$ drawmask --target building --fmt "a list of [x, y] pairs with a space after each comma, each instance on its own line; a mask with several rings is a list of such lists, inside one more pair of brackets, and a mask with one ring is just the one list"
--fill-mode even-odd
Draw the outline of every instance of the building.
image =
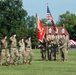
[[65, 34], [67, 39], [68, 37], [69, 39], [69, 34], [67, 30], [66, 31], [65, 27], [61, 26], [56, 26], [56, 32], [53, 28], [53, 26], [45, 26], [45, 30], [47, 37], [48, 38], [52, 37], [53, 39], [55, 34], [56, 35], [57, 33], [59, 39], [59, 35], [60, 36], [63, 34]]

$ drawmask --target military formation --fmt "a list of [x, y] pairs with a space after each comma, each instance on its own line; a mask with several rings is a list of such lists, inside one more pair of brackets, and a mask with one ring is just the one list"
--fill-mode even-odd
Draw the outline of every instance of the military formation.
[[[9, 39], [8, 38], [7, 35], [3, 35], [2, 39], [0, 41], [0, 65], [4, 65], [3, 64], [7, 65], [11, 65], [24, 64], [28, 64], [26, 63], [31, 64], [32, 60], [34, 56], [34, 55], [32, 51], [31, 44], [31, 38], [29, 35], [26, 39], [26, 41], [22, 35], [19, 40], [18, 42], [16, 38], [16, 33], [12, 33]], [[54, 60], [54, 61], [58, 60], [58, 57], [60, 53], [61, 60], [64, 61], [68, 59], [68, 49], [70, 46], [69, 41], [70, 40], [66, 38], [66, 35], [62, 35], [58, 38], [57, 36], [59, 35], [55, 35], [53, 39], [50, 35], [50, 38], [48, 38], [45, 36], [42, 43], [41, 41], [39, 45], [39, 46], [41, 54], [42, 61], [43, 60], [47, 60], [51, 61]], [[9, 43], [8, 41], [9, 40]]]
[[[55, 61], [59, 59], [59, 57], [62, 57], [60, 58], [62, 61], [66, 61], [68, 58], [68, 49], [70, 46], [69, 39], [67, 39], [65, 34], [61, 34], [63, 35], [59, 36], [59, 39], [58, 37], [57, 33], [56, 36], [55, 34], [53, 39], [50, 35], [50, 38], [45, 37], [43, 40], [43, 42], [40, 42], [39, 46], [41, 54], [42, 61], [43, 60], [50, 60], [50, 61], [54, 60]], [[60, 56], [59, 55], [60, 53]]]
[[[4, 65], [2, 64], [9, 65], [13, 65], [14, 64], [15, 65], [23, 63], [21, 64], [27, 64], [27, 63], [31, 65], [32, 60], [34, 55], [31, 48], [31, 38], [29, 35], [26, 40], [25, 40], [23, 36], [20, 37], [19, 41], [17, 41], [16, 37], [16, 33], [12, 33], [9, 39], [8, 38], [7, 40], [7, 35], [3, 35], [3, 37], [0, 41], [0, 65]], [[9, 43], [8, 41], [9, 40]]]

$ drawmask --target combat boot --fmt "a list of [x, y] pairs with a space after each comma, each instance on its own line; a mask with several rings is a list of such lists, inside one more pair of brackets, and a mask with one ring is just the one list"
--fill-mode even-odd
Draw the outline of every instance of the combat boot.
[[31, 62], [28, 62], [29, 65], [31, 65]]
[[8, 66], [10, 65], [10, 62], [6, 62], [5, 65]]

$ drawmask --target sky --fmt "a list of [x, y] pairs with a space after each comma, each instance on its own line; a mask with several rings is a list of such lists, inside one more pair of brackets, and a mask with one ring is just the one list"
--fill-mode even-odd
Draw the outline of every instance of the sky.
[[61, 15], [65, 13], [67, 12], [65, 11], [69, 11], [71, 13], [76, 14], [76, 0], [22, 0], [23, 4], [23, 8], [28, 12], [28, 15], [33, 16], [31, 15], [35, 16], [37, 12], [37, 14], [38, 14], [40, 19], [45, 18], [47, 18], [47, 2], [49, 7], [49, 8], [53, 18], [55, 22], [57, 22], [59, 17], [59, 15]]

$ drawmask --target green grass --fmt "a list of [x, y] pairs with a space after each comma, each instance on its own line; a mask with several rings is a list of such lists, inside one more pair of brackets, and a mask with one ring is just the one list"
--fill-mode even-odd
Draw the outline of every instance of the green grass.
[[63, 63], [60, 59], [60, 57], [58, 61], [41, 61], [40, 51], [38, 50], [33, 50], [34, 54], [34, 58], [32, 64], [33, 65], [27, 65], [29, 64], [23, 65], [18, 65], [14, 66], [16, 65], [6, 66], [0, 66], [0, 75], [76, 75], [76, 50], [69, 50], [69, 53], [68, 60], [64, 62]]

